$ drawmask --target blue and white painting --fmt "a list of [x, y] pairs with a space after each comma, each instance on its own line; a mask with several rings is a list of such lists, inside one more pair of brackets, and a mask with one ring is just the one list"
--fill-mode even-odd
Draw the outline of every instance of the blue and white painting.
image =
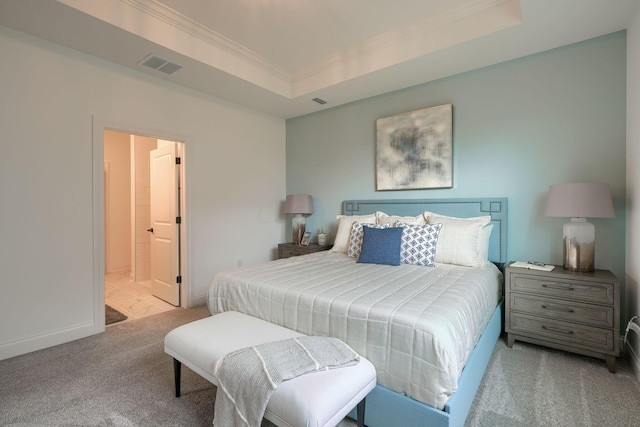
[[377, 191], [388, 190], [398, 190], [448, 188], [452, 187], [452, 104], [446, 104], [378, 119], [376, 123], [377, 133], [376, 186]]

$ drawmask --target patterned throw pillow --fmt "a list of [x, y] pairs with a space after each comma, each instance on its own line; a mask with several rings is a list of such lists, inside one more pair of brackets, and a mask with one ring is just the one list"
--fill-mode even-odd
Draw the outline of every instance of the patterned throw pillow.
[[365, 224], [355, 221], [352, 225], [349, 241], [347, 253], [347, 257], [359, 257], [363, 240], [363, 226], [381, 229], [383, 228], [387, 228], [391, 225], [385, 224], [380, 225], [376, 224]]
[[399, 222], [395, 226], [403, 228], [400, 255], [401, 263], [434, 267], [437, 243], [442, 224], [416, 225], [409, 225]]
[[337, 215], [338, 227], [334, 241], [333, 246], [330, 250], [330, 252], [337, 253], [347, 253], [351, 230], [353, 221], [357, 221], [361, 223], [367, 223], [376, 224], [376, 214], [370, 214], [368, 215], [355, 215], [351, 216], [343, 215]]
[[363, 230], [363, 240], [361, 252], [357, 262], [359, 263], [382, 264], [395, 266], [400, 265], [400, 249], [403, 231], [401, 228], [388, 228], [378, 229], [371, 227], [365, 227]]

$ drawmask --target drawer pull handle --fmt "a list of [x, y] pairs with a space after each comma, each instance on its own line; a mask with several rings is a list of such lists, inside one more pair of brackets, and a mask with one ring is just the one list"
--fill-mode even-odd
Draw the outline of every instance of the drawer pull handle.
[[563, 307], [551, 307], [544, 304], [541, 307], [544, 309], [550, 310], [561, 311], [565, 311], [569, 313], [573, 313], [574, 311], [574, 310], [569, 308]]
[[561, 290], [565, 290], [572, 291], [576, 289], [571, 286], [555, 284], [551, 283], [544, 283], [543, 282], [542, 287], [547, 288]]
[[564, 333], [562, 334], [572, 335], [574, 332], [571, 330], [566, 330], [558, 328], [551, 327], [545, 326], [543, 324], [542, 329], [547, 330], [553, 332]]

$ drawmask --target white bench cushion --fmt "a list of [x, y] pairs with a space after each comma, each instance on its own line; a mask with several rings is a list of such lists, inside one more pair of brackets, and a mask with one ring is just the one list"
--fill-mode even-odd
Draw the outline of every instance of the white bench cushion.
[[[281, 383], [271, 397], [264, 417], [279, 426], [336, 426], [376, 385], [376, 370], [369, 361], [361, 357], [360, 362], [353, 366], [299, 376], [291, 380]], [[165, 338], [165, 352], [214, 384], [213, 370], [217, 360], [229, 353], [247, 347], [304, 335], [292, 330], [237, 312], [225, 312], [175, 328]]]

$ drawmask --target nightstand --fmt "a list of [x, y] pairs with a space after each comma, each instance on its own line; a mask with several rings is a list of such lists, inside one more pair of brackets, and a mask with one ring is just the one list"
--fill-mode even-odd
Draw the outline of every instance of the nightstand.
[[590, 273], [580, 273], [566, 270], [560, 265], [550, 272], [508, 266], [505, 271], [505, 330], [507, 334], [508, 347], [512, 347], [514, 341], [518, 340], [585, 355], [605, 359], [609, 372], [615, 372], [616, 358], [619, 354], [620, 290], [619, 280], [608, 270], [596, 270]]
[[292, 243], [282, 243], [278, 245], [278, 257], [279, 259], [308, 254], [323, 251], [330, 249], [331, 245], [320, 245], [312, 243], [307, 246], [300, 245]]

